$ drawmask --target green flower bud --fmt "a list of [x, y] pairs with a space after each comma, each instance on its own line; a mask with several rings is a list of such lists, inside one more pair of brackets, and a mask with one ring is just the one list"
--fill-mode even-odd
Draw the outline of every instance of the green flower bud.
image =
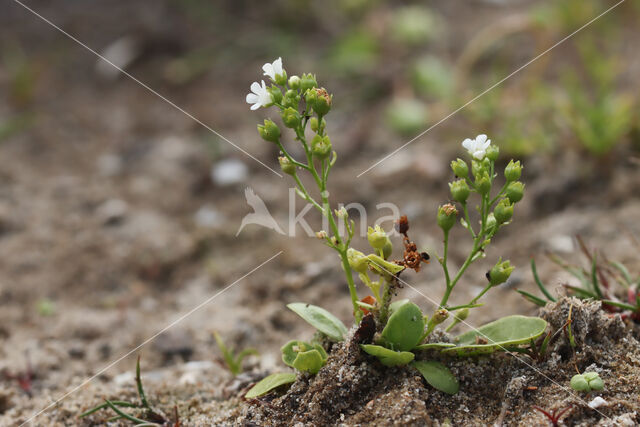
[[288, 81], [288, 84], [291, 89], [297, 90], [300, 88], [301, 84], [301, 80], [299, 76], [295, 75], [294, 75], [290, 77]]
[[446, 232], [452, 228], [455, 223], [458, 212], [454, 205], [450, 204], [446, 204], [439, 207], [437, 217], [437, 222], [440, 227]]
[[429, 326], [435, 326], [444, 322], [449, 317], [449, 313], [448, 310], [444, 309], [440, 309], [436, 311], [428, 322]]
[[467, 163], [463, 160], [459, 158], [456, 160], [451, 162], [451, 167], [455, 175], [460, 178], [464, 178], [468, 177], [469, 169]]
[[324, 159], [328, 157], [331, 152], [332, 147], [331, 142], [328, 136], [323, 137], [319, 135], [315, 135], [311, 143], [311, 149], [313, 156], [320, 159]]
[[507, 197], [511, 203], [516, 203], [520, 201], [523, 197], [524, 188], [524, 184], [520, 181], [516, 181], [508, 184], [507, 189], [506, 187], [505, 193]]
[[334, 210], [335, 216], [342, 220], [345, 221], [348, 219], [348, 213], [344, 206], [343, 206], [338, 209]]
[[283, 69], [281, 74], [276, 74], [275, 79], [275, 83], [281, 86], [282, 86], [286, 85], [287, 81], [287, 74], [285, 70]]
[[285, 173], [290, 175], [294, 175], [296, 173], [296, 169], [295, 165], [286, 157], [282, 156], [278, 158], [280, 164], [281, 170]]
[[362, 274], [368, 272], [368, 262], [365, 255], [363, 253], [352, 248], [347, 249], [347, 259], [350, 267], [355, 271]]
[[521, 175], [522, 167], [519, 161], [514, 162], [512, 159], [505, 168], [504, 174], [507, 182], [515, 181], [519, 179]]
[[264, 125], [259, 125], [257, 126], [260, 136], [265, 140], [270, 142], [277, 143], [281, 135], [280, 130], [276, 124], [270, 119], [264, 119]]
[[469, 196], [470, 190], [465, 180], [464, 179], [460, 179], [449, 184], [451, 193], [454, 200], [460, 203], [465, 203]]
[[469, 308], [464, 308], [462, 309], [457, 311], [454, 316], [455, 318], [458, 322], [466, 320], [466, 319], [469, 315], [470, 311]]
[[389, 258], [391, 255], [393, 250], [393, 246], [390, 239], [387, 236], [387, 241], [384, 246], [383, 249], [383, 256], [385, 260]]
[[282, 91], [277, 87], [275, 86], [271, 86], [266, 90], [270, 93], [271, 97], [273, 103], [279, 103], [282, 101], [283, 97]]
[[291, 89], [290, 89], [285, 92], [285, 94], [282, 103], [285, 108], [290, 107], [294, 109], [297, 109], [299, 101], [300, 101], [300, 95], [295, 91]]
[[494, 215], [494, 213], [489, 213], [489, 214], [487, 217], [486, 225], [487, 231], [491, 231], [497, 224], [497, 221]]
[[384, 230], [378, 225], [374, 227], [376, 228], [368, 227], [367, 238], [369, 243], [374, 249], [379, 250], [383, 249], [387, 242], [388, 238]]
[[303, 74], [300, 83], [300, 88], [302, 93], [306, 93], [308, 89], [316, 88], [317, 86], [317, 82], [315, 76], [311, 74]]
[[480, 161], [474, 159], [473, 161], [472, 159], [472, 166], [471, 171], [472, 169], [472, 175], [477, 179], [485, 173], [489, 174], [488, 173], [488, 172], [485, 168], [483, 163]]
[[324, 116], [330, 111], [332, 102], [332, 96], [323, 88], [317, 88], [308, 92], [314, 95], [307, 97], [307, 102], [309, 102], [315, 112], [320, 116]]
[[477, 176], [476, 178], [475, 185], [476, 189], [481, 195], [485, 195], [489, 193], [491, 189], [491, 182], [488, 174], [485, 170], [482, 175], [480, 175], [479, 179]]
[[576, 374], [571, 378], [570, 382], [571, 388], [577, 391], [587, 392], [591, 391], [589, 384], [582, 374]]
[[490, 161], [495, 162], [497, 159], [499, 155], [499, 147], [495, 145], [490, 145], [486, 150], [485, 154], [485, 158], [489, 159]]
[[487, 274], [487, 278], [492, 286], [496, 286], [507, 281], [515, 267], [511, 266], [509, 260], [502, 262], [501, 258], [496, 264]]
[[320, 131], [323, 131], [326, 127], [326, 122], [323, 118], [321, 122], [320, 123], [317, 117], [312, 117], [309, 121], [311, 130], [317, 133]]
[[509, 200], [505, 198], [500, 201], [496, 206], [494, 210], [494, 215], [497, 223], [501, 224], [505, 223], [509, 221], [513, 215], [514, 207], [513, 209], [513, 204], [511, 204]]
[[283, 122], [287, 128], [295, 128], [299, 126], [301, 122], [301, 117], [299, 113], [293, 107], [289, 107], [285, 109], [281, 112]]

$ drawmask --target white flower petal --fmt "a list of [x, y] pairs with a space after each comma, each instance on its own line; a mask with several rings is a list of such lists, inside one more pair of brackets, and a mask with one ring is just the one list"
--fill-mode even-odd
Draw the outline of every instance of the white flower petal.
[[487, 139], [487, 135], [483, 134], [479, 134], [476, 138], [476, 142], [480, 143], [484, 143]]
[[283, 70], [282, 63], [282, 59], [280, 56], [279, 58], [275, 60], [272, 64], [272, 68], [274, 72], [276, 75], [281, 74], [282, 74]]
[[263, 65], [264, 75], [265, 75], [271, 78], [272, 80], [276, 78], [275, 77], [276, 73], [275, 74], [274, 68], [271, 63], [267, 63]]
[[255, 93], [250, 93], [246, 95], [246, 102], [252, 104], [258, 102], [259, 98]]
[[257, 82], [253, 82], [250, 87], [252, 92], [256, 94], [258, 94], [261, 88], [259, 83]]
[[261, 105], [257, 103], [253, 105], [249, 108], [252, 110], [258, 110], [256, 109], [260, 108]]

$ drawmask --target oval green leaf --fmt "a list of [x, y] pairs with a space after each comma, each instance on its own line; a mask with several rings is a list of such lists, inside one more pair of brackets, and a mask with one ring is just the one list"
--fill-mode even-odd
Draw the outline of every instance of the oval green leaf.
[[528, 343], [542, 335], [546, 329], [547, 323], [544, 319], [519, 315], [512, 315], [497, 320], [484, 325], [474, 330], [465, 333], [457, 337], [458, 346], [443, 350], [443, 352], [457, 352], [460, 356], [491, 353], [500, 350], [504, 350], [521, 344]]
[[458, 381], [448, 368], [441, 363], [436, 361], [416, 361], [411, 363], [411, 366], [415, 367], [432, 387], [449, 394], [456, 394], [459, 390], [459, 385]]
[[288, 366], [293, 367], [293, 363], [295, 360], [299, 351], [308, 351], [307, 345], [305, 342], [297, 340], [292, 340], [285, 344], [281, 349], [283, 362]]
[[384, 341], [395, 350], [404, 351], [408, 351], [414, 348], [419, 342], [424, 331], [425, 324], [423, 315], [419, 307], [415, 304], [411, 302], [405, 302], [404, 304], [394, 307], [395, 309], [389, 318], [387, 323], [381, 334]]
[[347, 331], [346, 326], [335, 316], [323, 308], [309, 304], [303, 303], [291, 303], [286, 306], [318, 330], [332, 339], [336, 341], [342, 341]]
[[256, 384], [245, 394], [245, 398], [249, 399], [258, 397], [263, 395], [275, 389], [276, 388], [286, 384], [293, 383], [296, 379], [296, 373], [276, 373], [268, 376], [263, 379]]
[[403, 351], [396, 351], [377, 345], [368, 344], [366, 345], [361, 345], [361, 347], [365, 352], [378, 358], [383, 365], [391, 367], [405, 365], [412, 361], [415, 357], [414, 353]]
[[321, 353], [316, 349], [312, 350], [298, 353], [296, 358], [292, 364], [295, 369], [313, 374], [317, 374], [319, 370], [323, 367], [327, 359], [323, 357]]

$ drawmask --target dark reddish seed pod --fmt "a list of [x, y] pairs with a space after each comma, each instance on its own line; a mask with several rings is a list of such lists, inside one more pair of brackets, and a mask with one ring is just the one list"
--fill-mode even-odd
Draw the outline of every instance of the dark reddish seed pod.
[[406, 215], [402, 215], [396, 222], [395, 227], [397, 231], [401, 234], [406, 236], [406, 232], [407, 233], [409, 228], [409, 224], [408, 219]]

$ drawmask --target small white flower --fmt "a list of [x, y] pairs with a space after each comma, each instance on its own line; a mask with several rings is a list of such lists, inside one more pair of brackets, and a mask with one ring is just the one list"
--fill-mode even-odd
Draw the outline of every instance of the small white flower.
[[272, 81], [275, 81], [277, 75], [282, 75], [283, 73], [282, 61], [281, 56], [272, 63], [265, 63], [262, 68], [266, 76], [270, 77]]
[[272, 103], [272, 99], [270, 94], [267, 89], [264, 80], [262, 80], [261, 85], [257, 82], [253, 82], [250, 87], [252, 93], [246, 94], [246, 102], [253, 105], [249, 108], [252, 110], [256, 110], [262, 106], [266, 106]]
[[487, 135], [480, 134], [473, 140], [468, 138], [463, 141], [462, 144], [465, 149], [467, 149], [470, 155], [478, 160], [482, 160], [484, 158], [486, 151], [490, 144], [492, 140], [487, 139]]

